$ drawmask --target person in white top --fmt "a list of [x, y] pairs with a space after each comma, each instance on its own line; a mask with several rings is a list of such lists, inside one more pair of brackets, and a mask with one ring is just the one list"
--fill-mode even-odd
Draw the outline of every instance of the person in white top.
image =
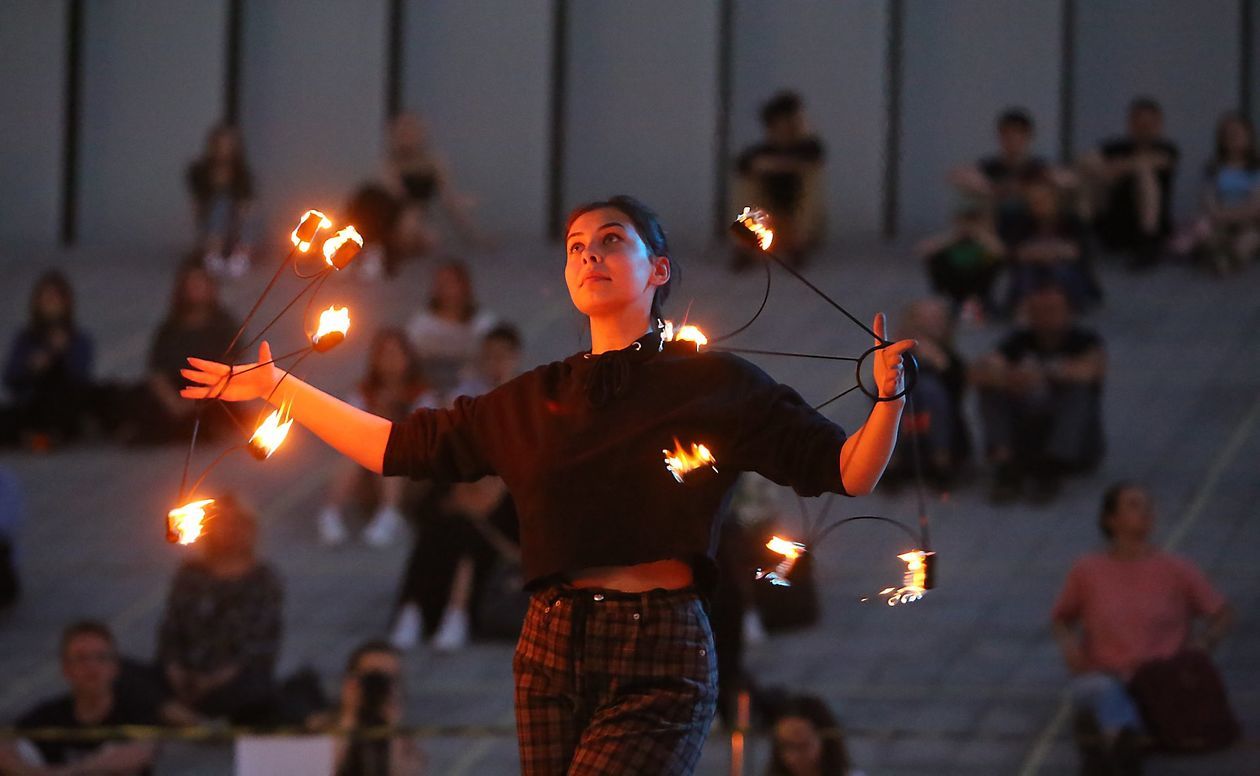
[[434, 271], [428, 307], [414, 315], [407, 325], [407, 333], [413, 347], [425, 364], [426, 373], [434, 389], [445, 395], [451, 392], [475, 359], [482, 339], [497, 322], [494, 315], [480, 309], [474, 293], [471, 276], [466, 266], [458, 262], [450, 262], [438, 266]]

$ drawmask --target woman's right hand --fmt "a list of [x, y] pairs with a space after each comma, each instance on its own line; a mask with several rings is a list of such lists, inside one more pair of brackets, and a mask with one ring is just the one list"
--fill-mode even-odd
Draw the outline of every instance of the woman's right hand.
[[179, 391], [182, 397], [192, 399], [219, 398], [228, 401], [241, 401], [268, 397], [283, 376], [283, 371], [274, 365], [268, 343], [264, 341], [260, 345], [257, 362], [230, 366], [212, 361], [191, 357], [186, 359], [193, 368], [181, 369], [181, 375], [192, 384]]

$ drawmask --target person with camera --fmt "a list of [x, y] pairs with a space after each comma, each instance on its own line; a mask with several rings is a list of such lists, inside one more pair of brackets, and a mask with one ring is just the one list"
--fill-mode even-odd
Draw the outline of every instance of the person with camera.
[[333, 773], [337, 776], [419, 776], [426, 772], [425, 759], [420, 749], [408, 738], [382, 734], [402, 723], [404, 713], [401, 653], [386, 641], [374, 640], [363, 643], [353, 651], [347, 661], [338, 707], [331, 712], [311, 718], [309, 726], [317, 729], [335, 730], [342, 734], [337, 743]]

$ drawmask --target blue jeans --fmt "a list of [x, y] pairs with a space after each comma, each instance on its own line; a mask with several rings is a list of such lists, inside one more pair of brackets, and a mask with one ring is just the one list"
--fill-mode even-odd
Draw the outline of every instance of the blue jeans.
[[1114, 736], [1126, 727], [1139, 732], [1143, 727], [1139, 710], [1123, 682], [1115, 676], [1101, 672], [1090, 672], [1073, 677], [1069, 684], [1069, 692], [1074, 708], [1079, 712], [1088, 712], [1093, 715], [1103, 735]]

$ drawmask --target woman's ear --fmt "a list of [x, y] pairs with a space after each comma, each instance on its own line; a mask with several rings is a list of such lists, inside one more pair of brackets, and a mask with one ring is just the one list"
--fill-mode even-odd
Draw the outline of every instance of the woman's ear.
[[669, 257], [663, 256], [651, 257], [652, 267], [652, 273], [649, 280], [650, 284], [656, 286], [662, 286], [669, 282], [671, 275], [671, 266]]

